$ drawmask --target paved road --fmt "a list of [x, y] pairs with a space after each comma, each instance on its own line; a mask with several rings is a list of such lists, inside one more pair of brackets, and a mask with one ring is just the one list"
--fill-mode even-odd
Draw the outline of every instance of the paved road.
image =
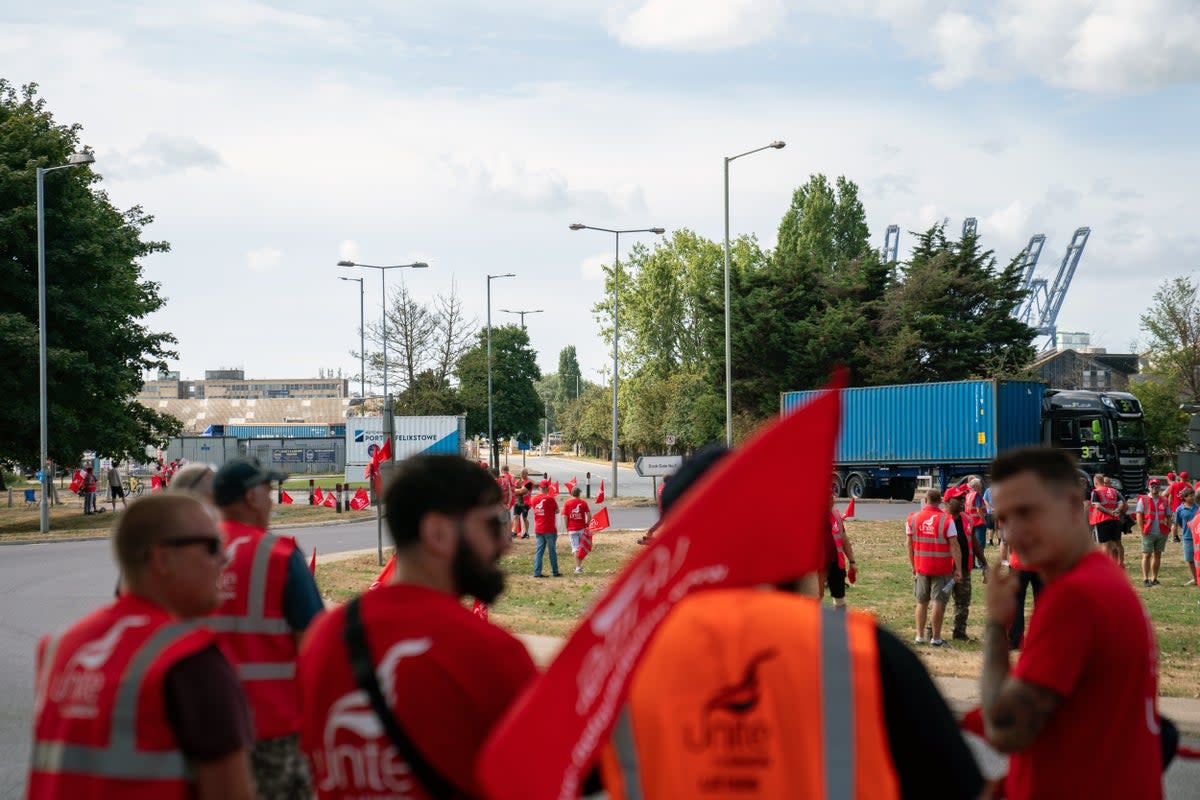
[[[0, 609], [0, 799], [22, 796], [29, 755], [29, 732], [32, 698], [33, 655], [37, 639], [45, 633], [60, 630], [89, 611], [110, 600], [116, 576], [107, 540], [37, 545], [0, 546], [0, 586], [5, 587], [5, 601]], [[307, 553], [315, 546], [319, 553], [328, 554], [376, 546], [376, 527], [373, 520], [356, 523], [291, 529]], [[1169, 799], [1200, 797], [1200, 762], [1191, 761], [1174, 766], [1167, 776]], [[864, 503], [856, 505], [856, 516], [861, 519], [902, 519], [915, 504]], [[654, 509], [613, 509], [610, 513], [615, 527], [647, 527], [658, 515]], [[567, 470], [551, 467], [552, 476]], [[562, 467], [566, 462], [547, 458]]]

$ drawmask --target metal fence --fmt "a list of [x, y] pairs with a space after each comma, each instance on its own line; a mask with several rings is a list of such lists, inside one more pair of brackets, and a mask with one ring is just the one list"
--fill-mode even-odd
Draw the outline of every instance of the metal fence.
[[183, 460], [194, 463], [203, 463], [219, 467], [232, 458], [245, 455], [258, 458], [263, 464], [290, 474], [323, 474], [344, 473], [346, 460], [344, 436], [290, 438], [285, 437], [240, 439], [235, 437], [203, 437], [191, 436], [171, 438], [166, 451], [166, 460]]

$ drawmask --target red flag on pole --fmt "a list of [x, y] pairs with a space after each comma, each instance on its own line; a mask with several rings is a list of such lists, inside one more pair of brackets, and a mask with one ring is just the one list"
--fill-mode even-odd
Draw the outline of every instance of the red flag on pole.
[[552, 481], [554, 482], [549, 482], [548, 488], [548, 492], [551, 497], [556, 497], [559, 492], [559, 485], [557, 481]]
[[605, 480], [601, 479], [599, 492], [596, 497], [596, 501], [599, 505], [605, 502], [605, 496], [604, 481]]
[[593, 537], [591, 529], [585, 529], [582, 533], [580, 541], [580, 546], [575, 554], [578, 559], [582, 562], [593, 549]]
[[855, 498], [851, 497], [848, 505], [845, 511], [842, 515], [843, 519], [851, 518], [855, 516]]
[[69, 485], [69, 491], [73, 494], [77, 494], [84, 481], [84, 475], [80, 470], [76, 470]]
[[317, 552], [315, 546], [309, 564], [310, 569], [310, 573], [315, 577], [316, 562], [316, 558]]
[[370, 504], [369, 496], [364, 488], [359, 488], [355, 494], [351, 499], [348, 505], [355, 510], [362, 510], [367, 508]]
[[321, 488], [319, 486], [314, 489], [312, 494], [313, 502], [312, 504], [316, 506], [320, 506], [324, 504], [324, 494]]
[[336, 496], [334, 492], [330, 491], [330, 492], [325, 493], [321, 505], [328, 508], [336, 508]]
[[281, 491], [280, 498], [280, 503], [286, 505], [290, 505], [294, 503], [293, 499], [289, 493], [285, 491]]
[[[822, 566], [828, 522], [828, 483], [840, 413], [844, 371], [839, 371], [830, 391], [820, 392], [804, 406], [761, 429], [751, 440], [722, 459], [692, 487], [666, 515], [657, 535], [625, 568], [594, 605], [546, 672], [531, 682], [492, 731], [481, 752], [476, 770], [485, 795], [496, 800], [563, 800], [576, 797], [626, 698], [636, 664], [659, 624], [675, 604], [697, 587], [728, 587], [774, 584], [817, 571]], [[789, 500], [799, 515], [792, 526], [779, 526], [772, 504], [729, 504], [728, 496], [748, 496], [761, 489], [760, 475], [787, 472], [795, 489]], [[766, 560], [725, 533], [738, 525], [767, 534], [772, 557]], [[794, 454], [801, 448], [809, 456], [796, 465]], [[540, 742], [535, 755], [528, 749], [531, 740]]]
[[599, 532], [608, 529], [610, 525], [609, 517], [607, 508], [603, 508], [593, 515], [587, 526], [587, 531], [593, 533]]
[[379, 575], [368, 587], [368, 591], [375, 589], [382, 585], [386, 584], [395, 570], [396, 566], [396, 556], [393, 554]]
[[373, 475], [377, 475], [379, 471], [379, 466], [382, 462], [390, 460], [392, 451], [391, 442], [390, 438], [385, 440], [383, 445], [377, 448], [365, 470], [364, 477], [370, 479]]
[[573, 476], [571, 480], [570, 480], [565, 484], [568, 494], [572, 492], [577, 484], [577, 479]]

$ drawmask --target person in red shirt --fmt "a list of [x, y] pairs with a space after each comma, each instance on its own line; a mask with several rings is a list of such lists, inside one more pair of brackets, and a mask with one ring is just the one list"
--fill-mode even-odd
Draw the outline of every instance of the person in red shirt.
[[[1115, 797], [1152, 800], [1163, 797], [1160, 717], [1157, 712], [1157, 650], [1149, 619], [1121, 568], [1093, 545], [1075, 460], [1057, 448], [1032, 447], [1011, 451], [994, 460], [991, 470], [996, 518], [1010, 545], [1020, 552], [1025, 568], [1037, 570], [1046, 583], [1034, 611], [1025, 645], [1014, 668], [1011, 664], [1006, 630], [1015, 617], [1017, 578], [994, 563], [988, 582], [981, 701], [987, 738], [996, 749], [1012, 754], [1006, 788], [1008, 798]], [[1086, 731], [1087, 744], [1081, 747], [1080, 737]]]
[[549, 494], [550, 480], [543, 479], [539, 484], [539, 493], [531, 501], [530, 507], [533, 513], [536, 542], [534, 569], [534, 578], [546, 577], [542, 571], [543, 557], [548, 547], [552, 577], [561, 577], [558, 566], [556, 547], [557, 538], [556, 517], [558, 510], [558, 504], [554, 497]]
[[378, 798], [482, 797], [475, 775], [475, 759], [486, 737], [537, 670], [524, 646], [513, 635], [473, 614], [459, 599], [466, 595], [491, 604], [503, 593], [506, 577], [498, 562], [513, 545], [501, 519], [500, 489], [485, 469], [455, 455], [420, 455], [399, 462], [386, 493], [387, 524], [396, 547], [396, 567], [387, 583], [318, 618], [304, 640], [297, 669], [303, 715], [300, 741], [314, 772], [317, 795], [322, 800]]
[[575, 555], [576, 563], [575, 574], [583, 572], [583, 560], [580, 549], [582, 536], [591, 520], [590, 508], [585, 500], [581, 499], [582, 489], [577, 486], [570, 491], [571, 497], [564, 504], [562, 513], [571, 542], [572, 550]]
[[818, 581], [818, 596], [823, 600], [827, 585], [836, 607], [842, 608], [846, 606], [845, 594], [847, 580], [852, 584], [856, 582], [857, 573], [852, 544], [846, 531], [844, 518], [835, 507], [836, 495], [831, 493], [830, 500], [830, 524], [829, 535], [825, 537], [825, 568], [817, 573]]

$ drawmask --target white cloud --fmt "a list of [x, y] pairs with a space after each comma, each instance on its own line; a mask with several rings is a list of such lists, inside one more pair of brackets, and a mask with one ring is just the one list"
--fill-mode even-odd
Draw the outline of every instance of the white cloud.
[[610, 21], [610, 29], [622, 44], [635, 48], [680, 51], [715, 51], [740, 48], [775, 36], [788, 11], [781, 0], [645, 0], [635, 11], [615, 13]]
[[982, 231], [1009, 238], [1018, 238], [1028, 232], [1030, 221], [1030, 212], [1028, 206], [1020, 200], [1016, 200], [1002, 208], [982, 218], [980, 226]]
[[600, 254], [587, 257], [580, 263], [579, 272], [583, 279], [589, 281], [603, 281], [605, 276], [603, 267], [612, 263], [612, 253], [606, 254]]
[[361, 251], [357, 242], [353, 240], [348, 239], [342, 241], [339, 245], [339, 260], [358, 261], [361, 259]]
[[979, 73], [985, 60], [991, 37], [986, 27], [973, 17], [960, 13], [948, 13], [941, 16], [933, 26], [932, 37], [940, 65], [930, 78], [933, 85], [943, 88], [959, 85]]
[[151, 134], [138, 146], [126, 152], [118, 152], [100, 155], [104, 175], [116, 179], [141, 179], [162, 177], [194, 168], [203, 169], [215, 169], [223, 164], [222, 158], [216, 150], [189, 136], [156, 133]]
[[283, 252], [276, 248], [267, 246], [248, 251], [245, 257], [246, 267], [255, 272], [266, 272], [274, 269], [282, 262]]

